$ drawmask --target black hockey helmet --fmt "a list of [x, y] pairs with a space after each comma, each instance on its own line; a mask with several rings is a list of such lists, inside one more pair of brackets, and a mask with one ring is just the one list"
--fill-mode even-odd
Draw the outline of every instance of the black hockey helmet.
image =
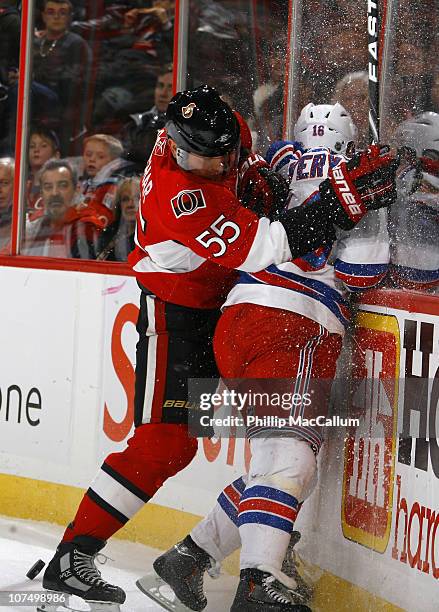
[[238, 147], [240, 132], [239, 124], [229, 105], [221, 99], [219, 93], [213, 88], [207, 85], [202, 85], [195, 89], [178, 92], [170, 101], [166, 114], [166, 128], [168, 136], [176, 143], [177, 147], [187, 152], [206, 157], [214, 157], [226, 155]]

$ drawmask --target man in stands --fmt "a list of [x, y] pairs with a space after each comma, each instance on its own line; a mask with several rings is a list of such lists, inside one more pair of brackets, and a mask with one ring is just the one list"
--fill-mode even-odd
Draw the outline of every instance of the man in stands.
[[85, 117], [85, 110], [88, 91], [87, 84], [91, 59], [91, 53], [87, 43], [78, 35], [69, 31], [72, 12], [72, 3], [68, 0], [45, 0], [41, 17], [46, 28], [42, 31], [37, 33], [34, 43], [33, 69], [35, 81], [46, 86], [59, 96], [61, 108], [61, 119], [59, 133], [62, 151], [66, 154], [72, 153], [69, 149], [73, 140], [83, 128]]
[[39, 216], [28, 222], [26, 226], [26, 241], [24, 252], [31, 255], [70, 258], [80, 258], [91, 259], [95, 258], [94, 249], [94, 239], [95, 225], [90, 217], [83, 211], [78, 212], [75, 205], [75, 197], [77, 193], [77, 177], [69, 163], [65, 160], [52, 159], [46, 162], [40, 173], [40, 180], [42, 207]]
[[370, 207], [386, 206], [393, 200], [395, 163], [390, 155], [380, 155], [377, 150], [359, 155], [352, 167], [342, 166], [339, 176], [329, 176], [317, 207], [313, 203], [279, 214], [278, 220], [258, 216], [242, 204], [240, 198], [253, 205], [270, 200], [282, 210], [287, 194], [281, 180], [273, 177], [266, 163], [256, 156], [240, 158], [242, 146], [250, 148], [249, 130], [213, 88], [206, 86], [176, 94], [168, 106], [166, 129], [159, 132], [157, 142], [144, 172], [134, 251], [129, 258], [142, 290], [138, 326], [139, 338], [136, 363], [135, 432], [124, 451], [109, 455], [87, 492], [44, 574], [43, 588], [74, 594], [87, 600], [119, 604], [125, 601], [125, 591], [104, 581], [94, 564], [94, 556], [116, 532], [153, 496], [166, 480], [186, 467], [197, 453], [197, 440], [188, 436], [188, 378], [218, 376], [212, 348], [212, 339], [221, 305], [239, 270], [251, 273], [302, 255], [323, 245], [331, 245], [335, 238], [334, 224], [349, 229], [360, 220]]
[[154, 105], [147, 111], [130, 115], [131, 120], [124, 126], [122, 138], [127, 159], [137, 164], [141, 172], [143, 172], [145, 161], [151, 153], [154, 146], [158, 130], [164, 127], [166, 119], [166, 111], [169, 103], [172, 97], [173, 73], [173, 69], [171, 64], [162, 68], [158, 76], [154, 91]]

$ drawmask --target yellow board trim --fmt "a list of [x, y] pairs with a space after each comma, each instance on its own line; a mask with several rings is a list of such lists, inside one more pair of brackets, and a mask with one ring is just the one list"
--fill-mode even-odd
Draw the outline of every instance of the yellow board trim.
[[[73, 518], [77, 507], [85, 491], [75, 487], [4, 474], [0, 474], [0, 514], [18, 518], [52, 522], [66, 526]], [[120, 538], [138, 542], [159, 549], [166, 549], [185, 536], [201, 518], [196, 515], [149, 503], [115, 536]], [[404, 612], [402, 609], [389, 603], [354, 585], [324, 571], [316, 583], [316, 591], [313, 603], [316, 609], [341, 612], [376, 612]], [[234, 575], [238, 575], [238, 553], [234, 553], [224, 564], [224, 569]]]

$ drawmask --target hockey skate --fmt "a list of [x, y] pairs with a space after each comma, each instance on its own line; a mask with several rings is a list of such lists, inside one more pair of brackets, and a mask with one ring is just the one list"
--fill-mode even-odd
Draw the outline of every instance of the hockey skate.
[[136, 584], [143, 593], [161, 605], [164, 609], [174, 612], [202, 611], [206, 606], [207, 602], [203, 589], [203, 578], [206, 570], [215, 578], [215, 561], [203, 550], [195, 544], [191, 537], [187, 536], [184, 540], [178, 543], [172, 548], [156, 559], [153, 565], [155, 571], [138, 580]]
[[266, 566], [260, 566], [260, 568], [249, 568], [241, 570], [239, 585], [230, 612], [312, 612], [308, 605], [295, 603], [294, 591], [296, 587], [295, 581], [276, 569]]
[[311, 580], [302, 561], [294, 548], [301, 538], [301, 534], [297, 531], [292, 531], [291, 538], [282, 566], [282, 572], [294, 580], [296, 584], [296, 588], [291, 591], [296, 604], [304, 604], [310, 602], [313, 596], [314, 588]]
[[[62, 593], [68, 596], [74, 595], [85, 601], [89, 606], [91, 612], [120, 612], [120, 606], [125, 600], [126, 596], [124, 591], [120, 588], [110, 584], [103, 580], [99, 571], [94, 564], [95, 558], [106, 542], [87, 536], [76, 536], [72, 542], [61, 543], [58, 547], [54, 556], [47, 566], [43, 578], [43, 588], [50, 592], [57, 593]], [[37, 612], [57, 612], [63, 610], [75, 612], [75, 608], [65, 605], [44, 603], [37, 606]]]

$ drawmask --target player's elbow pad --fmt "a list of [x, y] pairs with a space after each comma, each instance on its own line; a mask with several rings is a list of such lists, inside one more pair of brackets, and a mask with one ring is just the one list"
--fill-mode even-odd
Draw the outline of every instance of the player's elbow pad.
[[331, 246], [336, 239], [335, 229], [324, 207], [320, 206], [318, 202], [312, 204], [298, 207], [288, 210], [278, 217], [278, 221], [282, 224], [285, 230], [293, 259], [304, 255], [322, 246]]

